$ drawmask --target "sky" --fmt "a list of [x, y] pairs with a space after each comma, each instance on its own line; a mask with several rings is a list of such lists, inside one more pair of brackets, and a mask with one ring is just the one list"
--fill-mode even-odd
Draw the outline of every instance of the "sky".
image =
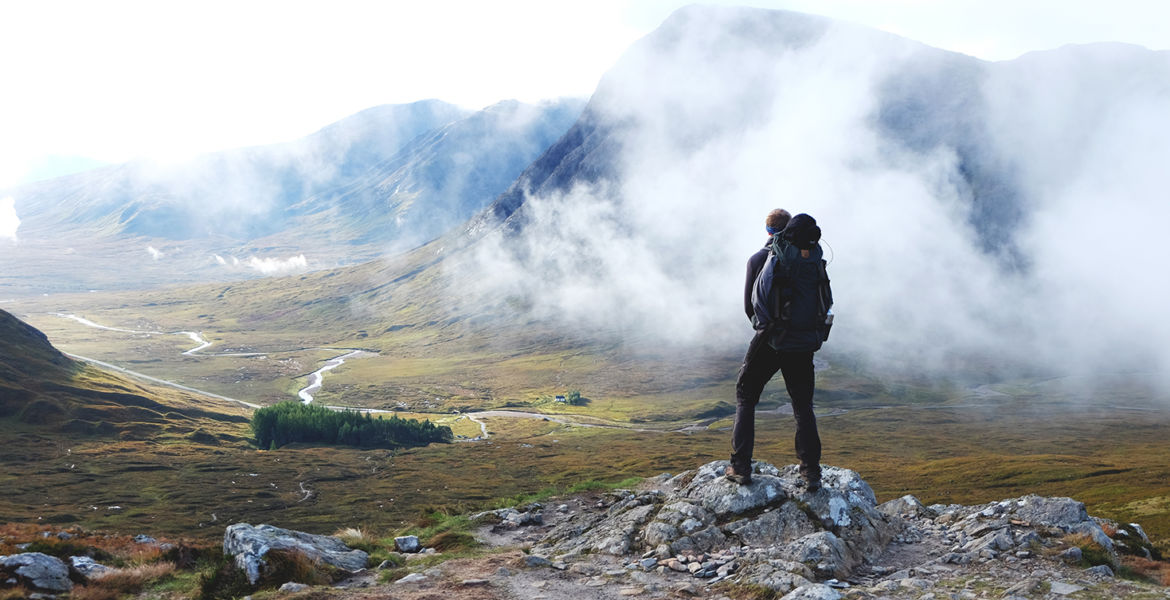
[[[508, 98], [530, 101], [563, 96], [588, 96], [604, 73], [633, 41], [648, 33], [684, 2], [676, 0], [537, 0], [386, 2], [217, 1], [0, 1], [0, 188], [108, 163], [137, 159], [172, 162], [207, 151], [292, 140], [370, 106], [435, 98], [477, 109]], [[723, 2], [816, 13], [875, 27], [933, 45], [990, 60], [1008, 60], [1026, 52], [1095, 41], [1124, 41], [1156, 49], [1170, 48], [1170, 3], [1129, 0], [1098, 1], [1020, 0], [774, 0], [762, 2]]]

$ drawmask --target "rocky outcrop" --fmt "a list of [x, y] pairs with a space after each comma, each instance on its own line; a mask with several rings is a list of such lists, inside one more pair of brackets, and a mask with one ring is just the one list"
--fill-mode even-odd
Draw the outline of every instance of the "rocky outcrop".
[[641, 584], [652, 587], [679, 580], [709, 584], [720, 581], [763, 587], [790, 598], [835, 598], [852, 594], [858, 597], [926, 597], [930, 590], [947, 590], [951, 597], [964, 597], [963, 574], [978, 573], [982, 584], [1002, 591], [1021, 582], [1020, 573], [1033, 575], [1027, 585], [1060, 587], [1081, 576], [1107, 590], [1122, 553], [1159, 558], [1141, 526], [1091, 517], [1081, 502], [1068, 498], [1031, 495], [979, 505], [925, 505], [912, 495], [878, 505], [872, 489], [854, 471], [826, 466], [823, 472], [823, 489], [808, 493], [795, 465], [780, 468], [756, 462], [752, 485], [740, 486], [722, 477], [727, 461], [716, 461], [673, 477], [666, 475], [648, 480], [636, 490], [619, 490], [593, 499], [569, 513], [545, 511], [552, 521], [527, 558], [526, 567], [546, 566], [572, 574], [587, 574], [617, 563], [633, 578], [660, 577]]
[[[1089, 516], [1083, 503], [1066, 497], [1045, 497], [1029, 495], [976, 506], [950, 505], [935, 505], [920, 508], [913, 516], [922, 519], [932, 520], [934, 524], [946, 526], [951, 537], [956, 543], [954, 550], [961, 560], [963, 556], [994, 557], [1003, 552], [1030, 552], [1034, 545], [1046, 539], [1072, 534], [1081, 534], [1101, 548], [1115, 569], [1121, 563], [1113, 541], [1104, 531], [1101, 522], [1109, 524], [1111, 529], [1121, 531], [1116, 523], [1095, 519]], [[882, 510], [894, 510], [883, 505]], [[904, 498], [891, 502], [903, 502]]]
[[0, 575], [4, 580], [15, 579], [17, 583], [22, 583], [33, 589], [55, 593], [72, 591], [73, 584], [69, 577], [69, 567], [58, 558], [37, 552], [31, 552], [8, 556], [0, 556]]
[[[781, 469], [766, 463], [758, 463], [752, 484], [743, 487], [722, 477], [727, 461], [716, 461], [659, 483], [649, 490], [620, 492], [611, 497], [605, 511], [580, 513], [563, 520], [531, 552], [565, 562], [593, 552], [619, 556], [630, 554], [656, 558], [665, 565], [682, 565], [688, 572], [714, 579], [729, 578], [738, 571], [740, 580], [787, 592], [808, 583], [810, 579], [848, 576], [870, 556], [880, 553], [898, 531], [898, 520], [880, 512], [871, 488], [853, 471], [825, 466], [821, 491], [807, 493], [795, 465]], [[717, 560], [689, 560], [697, 555], [721, 557]]]
[[255, 527], [244, 522], [228, 526], [225, 531], [223, 545], [224, 555], [233, 556], [237, 566], [245, 572], [250, 583], [255, 585], [265, 573], [268, 566], [263, 557], [273, 549], [296, 551], [312, 560], [350, 571], [355, 571], [365, 568], [368, 560], [368, 553], [350, 548], [338, 538], [289, 530], [263, 524]]

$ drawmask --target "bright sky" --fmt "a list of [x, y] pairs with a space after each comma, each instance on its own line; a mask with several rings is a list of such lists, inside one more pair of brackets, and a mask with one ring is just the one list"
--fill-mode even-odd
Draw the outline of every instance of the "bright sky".
[[[104, 1], [0, 0], [0, 187], [88, 166], [94, 161], [117, 162], [135, 158], [169, 160], [220, 149], [294, 139], [369, 106], [437, 98], [476, 109], [509, 97], [528, 101], [567, 95], [587, 96], [628, 45], [651, 30], [684, 2], [677, 0], [413, 0], [359, 1], [235, 0]], [[1170, 48], [1170, 2], [1143, 0], [774, 0], [745, 2], [707, 1], [716, 4], [746, 4], [816, 13], [877, 27], [933, 45], [993, 60], [1013, 58], [1024, 52], [1092, 41], [1125, 41], [1156, 49]]]

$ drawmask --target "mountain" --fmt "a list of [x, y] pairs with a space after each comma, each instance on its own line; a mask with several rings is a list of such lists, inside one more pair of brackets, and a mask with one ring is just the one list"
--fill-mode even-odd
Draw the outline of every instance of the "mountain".
[[578, 100], [564, 100], [535, 105], [507, 101], [474, 113], [437, 101], [368, 109], [296, 142], [213, 153], [179, 165], [131, 163], [31, 184], [9, 191], [21, 222], [18, 242], [0, 257], [7, 286], [15, 292], [137, 287], [177, 282], [239, 278], [286, 267], [292, 271], [357, 262], [429, 240], [483, 208], [574, 121], [582, 105]]
[[629, 49], [602, 80], [578, 122], [467, 228], [485, 239], [482, 264], [501, 274], [489, 288], [586, 332], [604, 328], [674, 346], [739, 345], [748, 332], [739, 307], [744, 260], [763, 243], [762, 216], [777, 206], [811, 214], [821, 222], [839, 306], [848, 324], [830, 347], [865, 358], [877, 367], [947, 374], [979, 355], [1010, 365], [1065, 372], [1073, 365], [1106, 365], [1158, 377], [1170, 363], [1170, 324], [1145, 329], [1140, 306], [1170, 301], [1170, 285], [1128, 283], [1147, 280], [1135, 263], [1108, 258], [1096, 222], [1114, 223], [1128, 257], [1159, 256], [1170, 250], [1155, 224], [1170, 216], [1162, 199], [1170, 173], [1160, 166], [1170, 155], [1170, 52], [1112, 43], [1069, 46], [996, 63], [942, 50], [886, 33], [801, 13], [745, 8], [695, 6], [682, 9]]
[[159, 438], [166, 435], [190, 434], [213, 440], [212, 431], [232, 437], [247, 420], [240, 408], [225, 404], [210, 410], [202, 406], [207, 400], [155, 386], [147, 386], [67, 357], [54, 347], [44, 334], [4, 310], [0, 310], [0, 432], [9, 433], [34, 428], [76, 435], [119, 436], [124, 439]]

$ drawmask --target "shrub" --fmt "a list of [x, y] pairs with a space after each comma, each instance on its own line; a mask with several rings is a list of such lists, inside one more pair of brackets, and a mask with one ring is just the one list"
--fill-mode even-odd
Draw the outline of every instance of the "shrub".
[[248, 582], [246, 574], [219, 551], [210, 555], [206, 567], [207, 571], [201, 575], [199, 582], [199, 600], [229, 600], [247, 595], [253, 590]]
[[1170, 586], [1170, 563], [1133, 556], [1128, 556], [1123, 558], [1123, 568], [1131, 572], [1135, 575], [1141, 578], [1158, 584], [1164, 586]]

